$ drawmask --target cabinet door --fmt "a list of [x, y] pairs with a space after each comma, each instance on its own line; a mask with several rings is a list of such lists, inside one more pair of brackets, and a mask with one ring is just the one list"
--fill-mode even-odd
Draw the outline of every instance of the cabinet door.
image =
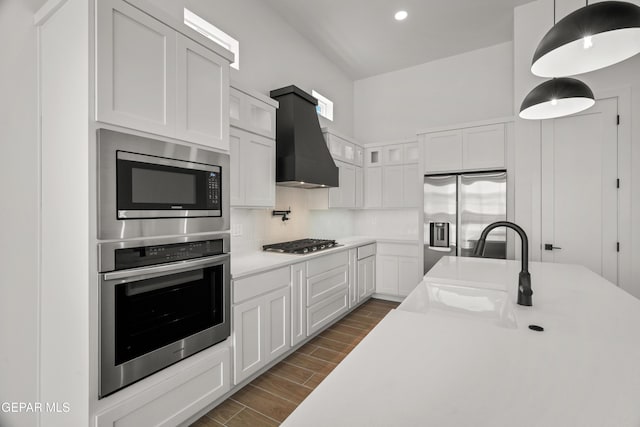
[[264, 297], [265, 313], [266, 318], [264, 323], [265, 329], [264, 333], [265, 337], [264, 341], [266, 346], [265, 352], [266, 362], [267, 363], [288, 351], [290, 347], [291, 337], [291, 328], [290, 288], [286, 287], [278, 291], [271, 293]]
[[354, 208], [356, 199], [356, 185], [355, 181], [356, 179], [355, 166], [337, 161], [335, 163], [339, 170], [339, 187], [329, 189], [329, 208]]
[[502, 168], [505, 166], [505, 129], [504, 124], [490, 125], [464, 129], [463, 132], [462, 158], [463, 168], [469, 170], [477, 169]]
[[349, 308], [353, 307], [358, 303], [359, 299], [358, 285], [357, 281], [358, 273], [357, 249], [351, 249], [349, 252], [349, 283], [348, 281]]
[[240, 168], [243, 175], [244, 182], [245, 206], [258, 207], [271, 207], [275, 206], [275, 141], [256, 135], [246, 132], [242, 132], [242, 136], [240, 154]]
[[371, 256], [358, 261], [358, 274], [357, 280], [358, 284], [357, 288], [358, 292], [358, 301], [361, 301], [368, 296], [372, 295], [376, 289], [376, 256]]
[[176, 32], [172, 29], [143, 12], [119, 0], [102, 0], [97, 3], [97, 49], [96, 120], [170, 137], [175, 136], [176, 56]]
[[382, 148], [371, 148], [365, 150], [365, 164], [368, 166], [382, 166]]
[[228, 61], [185, 36], [177, 35], [177, 83], [176, 134], [178, 138], [223, 150], [229, 150], [228, 134], [229, 130], [229, 65]]
[[392, 166], [383, 166], [382, 195], [382, 203], [383, 207], [403, 207], [403, 165], [394, 165]]
[[398, 295], [398, 256], [378, 255], [376, 262], [376, 292], [379, 293], [391, 295]]
[[419, 269], [419, 261], [417, 258], [403, 257], [398, 257], [398, 270], [399, 274], [398, 283], [398, 296], [407, 296], [417, 285], [421, 280]]
[[398, 144], [399, 145], [393, 145], [387, 146], [383, 148], [384, 158], [384, 165], [388, 165], [401, 164], [403, 163], [403, 146]]
[[241, 133], [232, 128], [230, 132], [229, 142], [230, 146], [230, 206], [241, 206], [244, 202], [245, 197], [244, 194], [244, 176], [241, 170], [241, 165], [242, 163], [240, 158], [241, 154]]
[[424, 172], [430, 172], [456, 171], [462, 168], [462, 130], [455, 130], [453, 131], [440, 132], [425, 135], [424, 146]]
[[418, 164], [403, 165], [403, 178], [402, 193], [403, 203], [405, 207], [418, 207], [422, 205], [422, 193], [423, 184], [422, 175], [419, 174], [419, 168]]
[[355, 167], [355, 208], [363, 208], [364, 204], [364, 173], [362, 167]]
[[407, 143], [403, 145], [403, 160], [404, 164], [418, 163], [420, 158], [419, 145], [416, 141], [411, 143]]
[[358, 166], [364, 166], [364, 157], [365, 153], [363, 148], [357, 145], [354, 145], [354, 164]]
[[234, 306], [233, 313], [234, 367], [234, 383], [237, 384], [259, 370], [266, 362], [264, 351], [265, 346], [264, 341], [264, 327], [263, 323], [265, 317], [263, 299], [256, 298]]
[[382, 167], [365, 167], [365, 186], [364, 191], [365, 197], [364, 201], [365, 207], [372, 208], [377, 208], [382, 207]]
[[306, 263], [302, 263], [291, 265], [291, 345], [294, 346], [303, 341], [306, 337]]

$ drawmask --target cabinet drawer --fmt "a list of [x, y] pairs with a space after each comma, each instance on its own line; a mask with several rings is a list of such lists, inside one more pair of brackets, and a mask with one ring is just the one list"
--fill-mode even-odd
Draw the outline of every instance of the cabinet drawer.
[[307, 276], [308, 278], [338, 267], [343, 265], [346, 266], [348, 265], [348, 251], [342, 251], [340, 252], [324, 256], [308, 261], [307, 264]]
[[289, 286], [290, 282], [290, 272], [289, 267], [284, 267], [279, 269], [249, 277], [236, 280], [233, 281], [233, 302], [237, 303], [274, 290], [282, 287]]
[[309, 336], [318, 331], [348, 310], [348, 290], [346, 289], [326, 300], [307, 309], [307, 335]]
[[364, 246], [358, 247], [357, 250], [358, 254], [357, 259], [360, 260], [362, 259], [376, 254], [376, 244], [374, 243], [375, 244], [371, 244]]
[[307, 308], [326, 299], [332, 295], [341, 292], [346, 289], [348, 289], [348, 265], [343, 265], [307, 279]]
[[143, 425], [166, 426], [174, 426], [180, 424], [230, 390], [230, 355], [228, 347], [212, 353], [202, 362], [188, 368], [189, 379], [180, 381], [177, 376], [148, 389], [97, 415], [97, 427], [135, 427]]
[[377, 254], [380, 255], [405, 256], [408, 257], [418, 257], [418, 249], [416, 244], [389, 243], [377, 243]]

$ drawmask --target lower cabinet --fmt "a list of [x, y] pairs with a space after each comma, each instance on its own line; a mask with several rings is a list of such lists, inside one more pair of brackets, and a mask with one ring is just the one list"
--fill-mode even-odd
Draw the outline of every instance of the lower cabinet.
[[[223, 343], [199, 353], [182, 362], [181, 367], [175, 366], [166, 369], [173, 370], [176, 374], [149, 386], [144, 385], [151, 377], [129, 387], [121, 393], [129, 393], [133, 388], [137, 389], [136, 393], [102, 411], [97, 412], [95, 426], [100, 427], [136, 427], [145, 425], [164, 426], [172, 426], [179, 425], [230, 390], [230, 355], [228, 343]], [[115, 395], [105, 398], [102, 402], [119, 398]]]
[[378, 243], [377, 252], [376, 279], [376, 292], [380, 294], [403, 297], [408, 295], [417, 285], [421, 280], [420, 262], [418, 245], [413, 243], [404, 244], [400, 243]]
[[358, 260], [357, 285], [358, 302], [363, 300], [372, 295], [376, 289], [376, 256], [370, 256], [360, 260]]
[[291, 266], [291, 345], [294, 346], [302, 342], [306, 339], [307, 335], [306, 327], [307, 323], [306, 308], [306, 263], [302, 262]]
[[[271, 361], [288, 351], [291, 345], [291, 310], [290, 305], [291, 295], [289, 266], [281, 269], [239, 280], [234, 281], [234, 301], [245, 296], [248, 288], [261, 295], [251, 297], [243, 302], [234, 304], [233, 311], [234, 376], [234, 383], [238, 384], [259, 370]], [[261, 294], [265, 290], [269, 291], [265, 294]]]
[[348, 251], [342, 251], [308, 261], [306, 266], [307, 270], [306, 288], [307, 298], [306, 304], [307, 320], [307, 336], [312, 335], [341, 315], [347, 312], [349, 308], [349, 255]]

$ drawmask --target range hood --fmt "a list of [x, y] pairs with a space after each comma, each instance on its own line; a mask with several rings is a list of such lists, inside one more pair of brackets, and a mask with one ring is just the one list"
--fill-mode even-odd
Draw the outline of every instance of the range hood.
[[316, 109], [317, 101], [314, 97], [295, 86], [290, 86], [271, 91], [269, 95], [280, 103], [276, 115], [276, 185], [306, 188], [338, 187], [339, 183], [339, 172], [330, 154], [321, 130]]

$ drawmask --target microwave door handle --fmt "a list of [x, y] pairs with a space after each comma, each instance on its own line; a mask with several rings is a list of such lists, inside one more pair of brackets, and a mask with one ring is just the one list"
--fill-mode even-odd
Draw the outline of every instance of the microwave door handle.
[[117, 271], [102, 274], [105, 281], [110, 281], [119, 280], [123, 283], [142, 280], [155, 277], [160, 274], [173, 273], [188, 271], [199, 267], [218, 264], [222, 263], [230, 258], [229, 254], [225, 254], [202, 259], [194, 260], [156, 266], [138, 268], [129, 270]]

